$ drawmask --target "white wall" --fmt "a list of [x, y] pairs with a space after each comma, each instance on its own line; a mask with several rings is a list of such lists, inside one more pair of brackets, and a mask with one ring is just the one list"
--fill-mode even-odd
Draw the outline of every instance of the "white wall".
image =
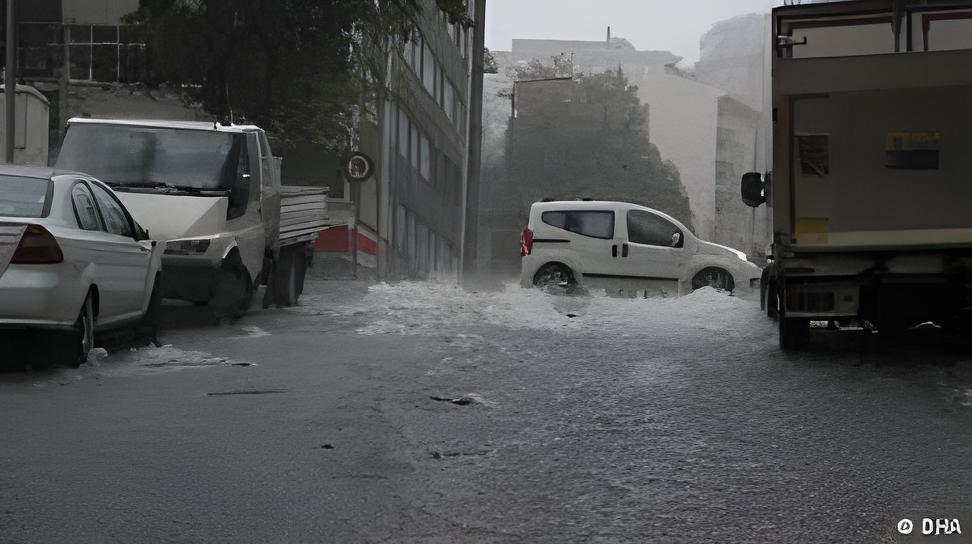
[[641, 103], [650, 105], [650, 140], [658, 147], [663, 159], [671, 160], [677, 167], [689, 198], [695, 233], [702, 238], [713, 238], [715, 225], [715, 201], [717, 141], [718, 98], [726, 92], [662, 70], [649, 70], [639, 77], [631, 79], [631, 83], [638, 85]]

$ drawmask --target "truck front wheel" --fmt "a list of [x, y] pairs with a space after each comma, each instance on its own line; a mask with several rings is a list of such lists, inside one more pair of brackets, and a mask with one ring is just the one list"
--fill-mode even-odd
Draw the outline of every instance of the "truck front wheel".
[[213, 295], [210, 306], [217, 319], [229, 318], [234, 319], [241, 318], [248, 310], [252, 300], [253, 288], [249, 274], [238, 257], [230, 256], [225, 259], [217, 272]]

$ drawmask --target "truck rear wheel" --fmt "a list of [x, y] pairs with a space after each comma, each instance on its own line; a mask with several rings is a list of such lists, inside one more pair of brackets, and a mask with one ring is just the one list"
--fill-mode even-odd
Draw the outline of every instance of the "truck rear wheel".
[[303, 278], [306, 268], [306, 260], [303, 243], [281, 248], [279, 260], [276, 265], [274, 272], [275, 276], [273, 280], [274, 298], [276, 305], [289, 307], [297, 304], [303, 285]]
[[809, 340], [810, 330], [810, 320], [805, 318], [788, 318], [781, 315], [778, 320], [779, 328], [779, 344], [781, 349], [785, 351], [793, 351], [804, 347]]

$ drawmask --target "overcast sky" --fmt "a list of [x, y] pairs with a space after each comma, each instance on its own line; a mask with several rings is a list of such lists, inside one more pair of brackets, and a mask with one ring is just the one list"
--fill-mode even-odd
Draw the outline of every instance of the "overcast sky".
[[627, 38], [638, 50], [669, 50], [686, 59], [682, 62], [694, 63], [699, 57], [699, 38], [713, 23], [737, 15], [756, 12], [768, 12], [771, 7], [782, 2], [773, 0], [487, 0], [487, 46], [494, 50], [510, 50], [512, 38], [564, 39], [575, 40], [604, 40], [608, 26], [612, 27], [612, 36]]

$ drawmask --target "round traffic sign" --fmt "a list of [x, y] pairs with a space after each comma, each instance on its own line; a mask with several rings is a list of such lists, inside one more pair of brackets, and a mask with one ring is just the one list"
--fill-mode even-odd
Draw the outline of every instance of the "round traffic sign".
[[350, 181], [363, 182], [370, 178], [374, 173], [374, 162], [369, 156], [361, 152], [354, 152], [347, 160], [345, 166], [345, 174]]

